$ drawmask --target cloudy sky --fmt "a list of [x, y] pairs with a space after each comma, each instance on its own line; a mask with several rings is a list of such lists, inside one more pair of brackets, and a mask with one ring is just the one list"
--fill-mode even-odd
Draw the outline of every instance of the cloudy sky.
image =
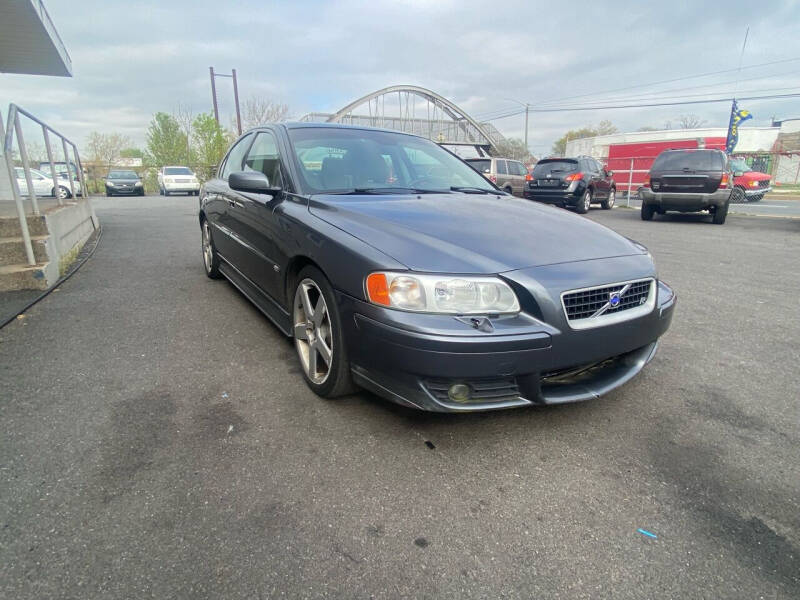
[[[744, 30], [750, 28], [737, 95], [746, 96], [800, 92], [800, 3], [795, 1], [645, 2], [477, 2], [448, 0], [232, 2], [186, 1], [44, 0], [73, 61], [73, 78], [59, 78], [0, 74], [0, 110], [15, 101], [81, 143], [92, 130], [123, 133], [143, 147], [147, 125], [154, 111], [172, 112], [180, 102], [196, 112], [211, 111], [208, 66], [223, 72], [238, 69], [240, 97], [259, 96], [288, 104], [295, 118], [312, 111], [333, 112], [368, 92], [393, 84], [413, 84], [436, 90], [478, 119], [513, 111], [517, 102], [528, 102], [535, 108], [595, 105], [602, 102], [637, 103], [733, 95]], [[683, 114], [695, 113], [710, 126], [727, 126], [729, 106], [722, 104], [531, 114], [529, 147], [537, 155], [547, 152], [553, 141], [569, 129], [610, 119], [622, 131], [646, 126], [661, 127]], [[771, 118], [800, 117], [800, 98], [740, 102], [754, 113], [753, 126], [769, 126]], [[491, 121], [506, 136], [523, 137], [523, 115]], [[222, 113], [233, 113], [230, 83], [218, 79]], [[712, 76], [687, 77], [728, 70]]]

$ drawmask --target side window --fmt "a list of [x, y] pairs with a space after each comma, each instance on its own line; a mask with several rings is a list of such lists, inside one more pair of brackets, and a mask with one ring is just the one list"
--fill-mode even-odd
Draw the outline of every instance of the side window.
[[219, 177], [226, 181], [231, 172], [238, 172], [242, 170], [242, 165], [245, 153], [246, 153], [250, 143], [252, 140], [252, 135], [248, 135], [243, 138], [233, 147], [221, 169]]
[[272, 187], [283, 187], [281, 171], [280, 158], [275, 137], [271, 132], [259, 132], [256, 137], [245, 161], [245, 169], [248, 169], [265, 173]]
[[504, 174], [502, 175], [508, 174], [508, 172], [505, 160], [498, 160], [496, 161], [497, 167], [497, 174]]
[[527, 170], [523, 164], [519, 162], [516, 162], [517, 172], [518, 175], [523, 176], [527, 175]]

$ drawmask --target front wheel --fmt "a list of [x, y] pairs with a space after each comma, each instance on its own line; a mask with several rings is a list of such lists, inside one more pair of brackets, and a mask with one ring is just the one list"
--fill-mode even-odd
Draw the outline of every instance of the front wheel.
[[589, 211], [592, 199], [592, 194], [588, 188], [578, 202], [576, 206], [576, 211], [581, 214], [585, 214]]
[[652, 220], [656, 210], [654, 205], [647, 204], [643, 203], [641, 207], [641, 219], [645, 221], [650, 221]]
[[615, 204], [615, 189], [612, 188], [610, 191], [607, 199], [601, 202], [602, 209], [608, 210], [612, 209]]
[[218, 279], [222, 277], [221, 273], [219, 269], [220, 264], [220, 260], [216, 252], [211, 235], [210, 227], [207, 219], [204, 219], [201, 226], [202, 238], [202, 247], [204, 266], [207, 276], [212, 279]]
[[51, 191], [51, 195], [56, 196], [56, 192], [57, 196], [60, 200], [65, 200], [71, 198], [71, 193], [69, 189], [63, 186], [59, 186], [57, 191], [55, 189]]
[[745, 191], [742, 187], [735, 187], [731, 194], [730, 199], [730, 203], [743, 203], [747, 202]]
[[324, 398], [332, 398], [350, 393], [355, 389], [352, 383], [346, 346], [343, 339], [341, 322], [332, 287], [325, 276], [315, 267], [307, 266], [297, 276], [292, 308], [293, 334], [296, 349], [305, 381], [314, 393]]

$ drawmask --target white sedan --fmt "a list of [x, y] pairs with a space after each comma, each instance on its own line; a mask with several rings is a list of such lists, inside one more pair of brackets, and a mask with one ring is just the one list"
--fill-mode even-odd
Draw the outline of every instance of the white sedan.
[[[71, 192], [68, 179], [59, 177], [57, 185], [52, 178], [40, 170], [30, 169], [30, 174], [34, 191], [37, 196], [55, 196], [57, 192], [59, 198], [63, 200], [71, 197]], [[28, 195], [28, 188], [23, 167], [15, 167], [17, 183], [22, 196]], [[80, 182], [73, 181], [76, 194], [81, 194]]]
[[200, 184], [195, 174], [188, 167], [182, 166], [164, 166], [159, 171], [157, 175], [160, 195], [168, 196], [172, 193], [180, 192], [184, 192], [188, 195], [199, 195]]

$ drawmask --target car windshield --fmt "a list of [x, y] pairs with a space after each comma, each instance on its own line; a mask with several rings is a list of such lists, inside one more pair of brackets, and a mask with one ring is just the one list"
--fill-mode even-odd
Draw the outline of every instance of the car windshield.
[[667, 151], [659, 154], [650, 170], [661, 171], [700, 170], [719, 171], [724, 169], [724, 159], [721, 152], [710, 150], [691, 150], [687, 151]]
[[491, 167], [491, 159], [467, 159], [467, 163], [475, 170], [480, 173], [490, 173]]
[[138, 179], [138, 175], [133, 171], [111, 171], [108, 176], [109, 179]]
[[193, 172], [189, 168], [185, 167], [167, 167], [163, 170], [165, 175], [183, 175], [192, 176]]
[[301, 178], [301, 187], [308, 193], [332, 192], [337, 193], [403, 193], [423, 191], [451, 192], [453, 188], [467, 188], [474, 191], [484, 190], [497, 191], [485, 178], [455, 156], [431, 141], [405, 134], [353, 128], [309, 127], [289, 130]]
[[737, 158], [735, 159], [731, 159], [730, 163], [731, 169], [735, 172], [740, 172], [744, 173], [752, 171], [751, 167], [746, 163], [744, 159]]
[[556, 160], [543, 160], [538, 162], [534, 168], [532, 176], [537, 179], [541, 178], [545, 178], [549, 175], [565, 173], [570, 173], [578, 169], [578, 165], [577, 161]]

